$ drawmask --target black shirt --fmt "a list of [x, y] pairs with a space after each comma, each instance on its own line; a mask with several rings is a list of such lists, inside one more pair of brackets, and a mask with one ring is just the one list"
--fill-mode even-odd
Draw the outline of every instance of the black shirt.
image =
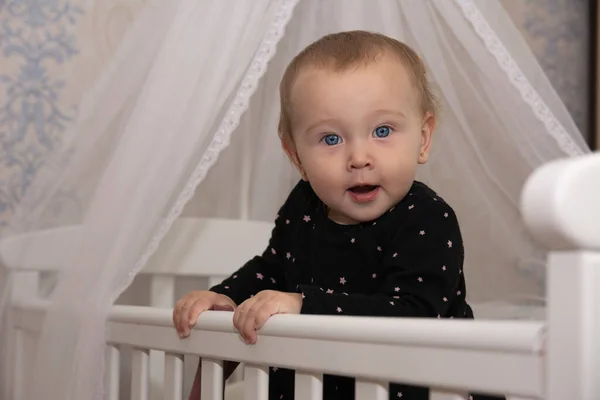
[[[445, 201], [423, 183], [415, 182], [403, 200], [376, 220], [353, 225], [340, 225], [328, 219], [326, 207], [315, 194], [309, 183], [300, 180], [279, 211], [268, 247], [263, 254], [252, 259], [228, 278], [210, 290], [229, 296], [237, 305], [263, 290], [303, 293], [302, 314], [443, 318], [473, 318], [473, 314], [465, 299], [466, 291], [463, 270], [464, 251], [460, 229], [455, 213]], [[272, 368], [270, 372], [269, 399], [294, 399], [294, 371]], [[354, 379], [325, 375], [324, 380], [324, 399], [354, 399]], [[428, 389], [391, 384], [390, 399], [428, 399]]]

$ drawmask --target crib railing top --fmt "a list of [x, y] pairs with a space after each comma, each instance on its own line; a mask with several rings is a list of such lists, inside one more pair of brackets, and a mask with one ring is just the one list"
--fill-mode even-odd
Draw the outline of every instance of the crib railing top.
[[[542, 351], [545, 334], [545, 323], [534, 321], [458, 320], [446, 319], [361, 317], [314, 315], [281, 315], [272, 316], [260, 332], [260, 337], [272, 337], [306, 339], [328, 341], [343, 341], [387, 345], [399, 345], [445, 347], [470, 350], [489, 350], [513, 353], [527, 353], [536, 354]], [[172, 308], [114, 305], [108, 318], [109, 322], [173, 328], [173, 336], [177, 336], [172, 323]], [[232, 312], [207, 311], [203, 313], [193, 330], [227, 333], [237, 333], [232, 323]], [[17, 301], [13, 304], [15, 310], [25, 311], [28, 316], [45, 312], [49, 304], [47, 300]], [[22, 325], [22, 329], [31, 329], [34, 333], [41, 322], [36, 317], [35, 321], [20, 320], [16, 323]]]
[[[278, 315], [271, 318], [260, 332], [257, 345], [245, 345], [234, 330], [231, 312], [206, 312], [200, 319], [191, 336], [184, 340], [179, 339], [172, 325], [171, 310], [132, 306], [114, 306], [109, 316], [107, 341], [115, 346], [123, 344], [144, 349], [156, 349], [178, 354], [193, 354], [208, 358], [240, 361], [249, 364], [295, 369], [299, 371], [333, 374], [387, 382], [401, 382], [418, 385], [427, 385], [452, 389], [470, 388], [475, 391], [534, 397], [543, 395], [543, 376], [532, 371], [542, 371], [545, 323], [536, 322], [411, 319], [328, 316], [294, 316]], [[20, 329], [35, 332], [40, 330], [47, 304], [43, 301], [14, 304], [15, 325]]]

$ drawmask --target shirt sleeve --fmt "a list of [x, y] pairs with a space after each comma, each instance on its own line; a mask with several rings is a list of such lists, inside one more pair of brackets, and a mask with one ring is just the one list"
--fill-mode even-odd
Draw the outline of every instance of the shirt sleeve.
[[409, 209], [407, 219], [394, 235], [383, 255], [383, 268], [386, 272], [378, 291], [372, 294], [344, 294], [323, 292], [321, 288], [302, 284], [299, 289], [303, 296], [302, 314], [320, 314], [366, 316], [411, 317], [450, 317], [456, 308], [463, 310], [466, 305], [462, 272], [464, 253], [459, 225], [453, 210], [444, 202], [431, 200], [427, 203], [416, 204], [413, 209]]
[[294, 205], [301, 189], [299, 184], [292, 191], [284, 204], [280, 209], [275, 220], [275, 225], [272, 231], [268, 246], [261, 255], [254, 257], [221, 283], [211, 288], [211, 291], [228, 296], [238, 305], [252, 296], [263, 290], [272, 290], [285, 291], [284, 254], [281, 249], [285, 249], [286, 231], [285, 225], [294, 209]]

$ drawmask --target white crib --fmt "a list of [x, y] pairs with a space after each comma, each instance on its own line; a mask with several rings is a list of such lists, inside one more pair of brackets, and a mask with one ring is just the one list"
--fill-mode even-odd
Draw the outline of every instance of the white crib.
[[[110, 399], [118, 399], [122, 348], [129, 345], [132, 349], [129, 397], [134, 400], [154, 398], [179, 399], [187, 395], [183, 385], [184, 355], [202, 356], [202, 399], [222, 399], [223, 360], [242, 361], [244, 371], [243, 390], [245, 399], [267, 399], [269, 366], [296, 369], [295, 399], [321, 399], [322, 373], [356, 377], [356, 400], [382, 400], [388, 398], [387, 381], [432, 387], [431, 399], [466, 399], [466, 391], [506, 395], [510, 398], [560, 400], [597, 400], [600, 396], [600, 274], [600, 153], [553, 163], [538, 170], [530, 179], [524, 191], [522, 208], [525, 221], [536, 238], [552, 249], [547, 264], [548, 289], [547, 320], [538, 322], [477, 320], [471, 321], [277, 315], [261, 331], [258, 343], [252, 347], [243, 344], [233, 329], [230, 312], [208, 312], [203, 315], [190, 338], [181, 341], [176, 335], [171, 320], [176, 276], [207, 277], [210, 284], [226, 275], [252, 255], [261, 251], [270, 233], [271, 224], [220, 220], [180, 220], [143, 273], [151, 276], [151, 300], [149, 306], [115, 305], [109, 318], [107, 352], [107, 384]], [[19, 245], [19, 237], [2, 243], [0, 249], [4, 265], [20, 278], [19, 292], [38, 290], [40, 271], [60, 269], [60, 247], [69, 235], [76, 234], [75, 227], [39, 233], [39, 247], [16, 265], [13, 256]], [[11, 324], [16, 340], [11, 362], [14, 367], [11, 389], [15, 400], [22, 400], [23, 378], [46, 305], [44, 298], [30, 300], [16, 296], [12, 301]], [[223, 249], [218, 235], [228, 235], [228, 242], [236, 241], [236, 252], [218, 252], [230, 257], [217, 266], [209, 262], [214, 251]], [[180, 252], [182, 242], [192, 246], [193, 251]], [[156, 378], [161, 384], [150, 389], [149, 382]], [[232, 232], [239, 232], [239, 238], [231, 238]], [[251, 244], [241, 239], [256, 238]]]

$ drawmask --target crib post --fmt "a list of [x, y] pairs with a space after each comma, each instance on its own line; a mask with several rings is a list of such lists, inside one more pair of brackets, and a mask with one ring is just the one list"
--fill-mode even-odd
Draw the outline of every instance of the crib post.
[[592, 400], [600, 398], [600, 381], [596, 376], [600, 369], [600, 292], [600, 186], [597, 179], [600, 174], [600, 152], [589, 155], [562, 160], [544, 165], [533, 173], [524, 187], [521, 206], [524, 219], [533, 237], [550, 251], [547, 263], [547, 330], [545, 381], [546, 400], [560, 400], [569, 399]]
[[[11, 395], [11, 399], [17, 400], [24, 399], [25, 393], [25, 389], [27, 384], [25, 374], [35, 360], [30, 359], [36, 354], [32, 351], [34, 340], [31, 335], [19, 330], [11, 329], [8, 338], [9, 353], [7, 358], [9, 365], [7, 380], [9, 380], [8, 391]], [[9, 301], [14, 302], [22, 298], [34, 299], [38, 297], [40, 274], [36, 271], [20, 271], [8, 270], [7, 274], [11, 274], [11, 276], [6, 278], [12, 280], [12, 289]], [[12, 311], [8, 311], [8, 318], [12, 318]], [[9, 326], [13, 326], [13, 322], [9, 322]]]
[[558, 252], [550, 255], [547, 268], [548, 281], [547, 285], [548, 293], [547, 323], [548, 327], [547, 346], [547, 369], [546, 373], [547, 391], [547, 400], [575, 399], [590, 400], [600, 398], [600, 381], [596, 375], [600, 370], [600, 310], [600, 254], [592, 252]]
[[[152, 275], [150, 279], [150, 307], [159, 307], [170, 308], [174, 306], [175, 292], [175, 277], [168, 275]], [[165, 353], [160, 351], [151, 350], [149, 354], [149, 382], [152, 389], [149, 393], [150, 400], [158, 400], [162, 399], [162, 391], [153, 389], [159, 389], [163, 387], [165, 383], [164, 379], [165, 371], [164, 367], [165, 363]]]

